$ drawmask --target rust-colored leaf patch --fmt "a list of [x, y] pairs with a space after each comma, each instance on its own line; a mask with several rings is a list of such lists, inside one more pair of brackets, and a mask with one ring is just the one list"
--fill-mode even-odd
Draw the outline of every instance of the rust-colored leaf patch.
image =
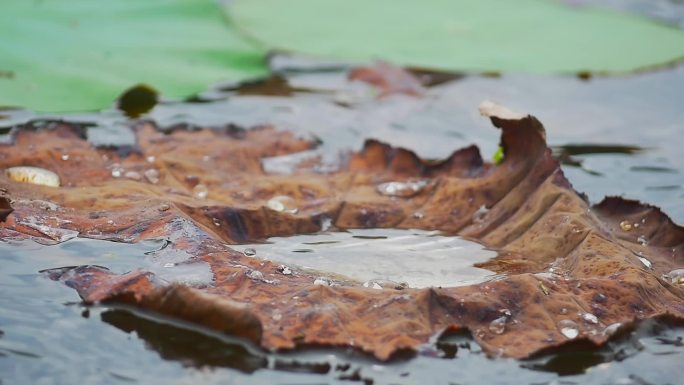
[[[137, 147], [128, 152], [93, 147], [66, 123], [52, 130], [18, 131], [13, 145], [3, 146], [0, 167], [29, 166], [48, 168], [60, 176], [62, 188], [15, 183], [0, 174], [0, 188], [6, 189], [14, 210], [1, 225], [3, 235], [19, 234], [57, 243], [75, 235], [128, 242], [165, 238], [170, 244], [158, 253], [161, 260], [185, 266], [209, 267], [213, 279], [180, 284], [143, 270], [117, 275], [101, 267], [87, 266], [50, 270], [49, 276], [75, 288], [86, 303], [126, 303], [248, 339], [268, 349], [289, 349], [308, 344], [354, 347], [386, 360], [399, 350], [415, 349], [440, 333], [468, 329], [489, 355], [521, 358], [580, 338], [601, 345], [618, 329], [641, 319], [667, 315], [684, 320], [684, 287], [662, 276], [684, 267], [684, 231], [655, 207], [613, 197], [593, 206], [572, 189], [546, 144], [543, 126], [536, 118], [517, 114], [488, 103], [482, 110], [502, 132], [503, 161], [498, 166], [483, 161], [476, 147], [462, 148], [443, 161], [420, 160], [413, 152], [370, 140], [360, 151], [350, 154], [336, 172], [321, 173], [314, 160], [301, 163], [290, 176], [265, 173], [260, 160], [312, 149], [316, 144], [266, 126], [248, 131], [176, 130], [164, 135], [149, 123], [136, 126]], [[499, 274], [491, 281], [469, 286], [416, 289], [399, 286], [376, 291], [350, 279], [316, 283], [318, 276], [304, 270], [283, 271], [279, 265], [236, 252], [229, 244], [255, 242], [269, 237], [318, 232], [329, 223], [337, 229], [387, 227], [429, 229], [473, 239], [499, 252], [497, 257], [480, 265]]]

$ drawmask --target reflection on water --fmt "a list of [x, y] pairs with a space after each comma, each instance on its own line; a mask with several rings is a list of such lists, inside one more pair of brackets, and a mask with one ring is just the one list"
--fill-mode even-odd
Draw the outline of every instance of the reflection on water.
[[127, 333], [134, 333], [139, 338], [145, 341], [148, 347], [156, 351], [163, 359], [179, 361], [186, 365], [196, 367], [225, 367], [235, 369], [247, 373], [252, 373], [258, 369], [266, 367], [267, 361], [263, 356], [253, 354], [243, 345], [236, 342], [232, 343], [224, 341], [220, 336], [206, 334], [187, 328], [182, 328], [171, 323], [156, 322], [152, 319], [140, 317], [129, 311], [116, 309], [102, 312], [100, 316], [102, 321], [118, 328]]
[[323, 274], [333, 273], [362, 282], [367, 286], [380, 288], [391, 282], [394, 286], [406, 284], [411, 288], [461, 286], [483, 282], [495, 274], [490, 271], [475, 267], [474, 264], [484, 262], [497, 256], [496, 252], [484, 249], [480, 244], [455, 236], [446, 236], [434, 231], [390, 229], [356, 229], [345, 232], [337, 232], [269, 238], [265, 244], [242, 245], [234, 247], [244, 252], [256, 251], [256, 257], [275, 261], [300, 268], [319, 271]]

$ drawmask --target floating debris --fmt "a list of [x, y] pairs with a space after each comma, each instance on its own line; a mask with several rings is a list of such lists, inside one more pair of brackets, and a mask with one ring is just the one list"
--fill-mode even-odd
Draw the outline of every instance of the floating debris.
[[56, 173], [42, 168], [27, 166], [20, 166], [18, 167], [12, 167], [5, 170], [5, 174], [12, 180], [17, 182], [48, 186], [53, 187], [60, 187], [60, 178]]
[[564, 335], [567, 339], [572, 339], [576, 338], [579, 334], [579, 330], [577, 324], [571, 320], [565, 319], [558, 322], [558, 326], [560, 333]]
[[415, 181], [398, 182], [396, 181], [382, 183], [376, 186], [376, 190], [381, 194], [386, 196], [390, 196], [406, 198], [412, 197], [418, 193], [428, 185], [428, 180], [419, 180]]
[[623, 221], [619, 223], [620, 227], [623, 231], [631, 231], [633, 227], [632, 223], [626, 220]]
[[243, 255], [250, 257], [252, 257], [256, 255], [256, 250], [253, 248], [247, 248], [243, 250]]
[[166, 263], [162, 266], [165, 268], [171, 268], [175, 266], [177, 264], [173, 263]]
[[543, 282], [539, 282], [539, 287], [544, 294], [544, 295], [548, 296], [549, 295], [549, 291], [546, 287]]

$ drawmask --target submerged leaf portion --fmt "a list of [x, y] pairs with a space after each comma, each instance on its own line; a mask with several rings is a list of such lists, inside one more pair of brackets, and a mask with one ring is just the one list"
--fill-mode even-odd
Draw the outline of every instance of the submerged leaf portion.
[[[15, 183], [0, 173], [0, 185], [12, 200], [14, 210], [1, 225], [3, 234], [17, 233], [56, 243], [78, 231], [81, 236], [130, 242], [161, 238], [169, 240], [157, 263], [170, 268], [196, 263], [209, 264], [214, 281], [188, 280], [185, 286], [151, 271], [136, 271], [120, 276], [95, 266], [51, 270], [50, 276], [75, 288], [87, 303], [126, 303], [243, 337], [270, 349], [289, 349], [308, 344], [355, 347], [386, 360], [399, 350], [415, 349], [440, 333], [468, 329], [488, 354], [520, 358], [579, 339], [602, 345], [619, 329], [637, 320], [668, 315], [684, 320], [684, 290], [679, 281], [661, 277], [684, 266], [684, 231], [655, 207], [612, 197], [593, 207], [571, 187], [546, 144], [544, 128], [535, 117], [515, 113], [490, 103], [481, 109], [502, 132], [501, 143], [505, 157], [496, 165], [483, 161], [476, 146], [461, 149], [442, 161], [425, 161], [410, 151], [369, 140], [361, 150], [347, 155], [336, 171], [321, 172], [315, 159], [304, 159], [290, 175], [268, 174], [260, 161], [312, 149], [316, 144], [266, 126], [247, 131], [213, 130], [158, 132], [149, 122], [135, 127], [137, 146], [129, 152], [91, 146], [67, 123], [51, 130], [19, 130], [13, 144], [4, 146], [0, 168], [27, 165], [49, 168], [60, 176], [63, 188], [55, 188]], [[384, 288], [342, 277], [327, 278], [310, 271], [253, 258], [254, 250], [240, 252], [228, 244], [251, 243], [271, 237], [317, 232], [328, 227], [340, 229], [385, 227], [435, 230], [472, 239], [499, 253], [496, 257], [477, 266], [499, 273], [493, 280], [465, 286], [414, 289], [399, 285]], [[69, 148], [69, 161], [58, 160], [63, 148]], [[396, 194], [407, 185], [411, 194]]]

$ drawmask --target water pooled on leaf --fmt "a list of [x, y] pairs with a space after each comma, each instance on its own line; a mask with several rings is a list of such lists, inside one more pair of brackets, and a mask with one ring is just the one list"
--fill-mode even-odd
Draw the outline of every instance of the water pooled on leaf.
[[473, 266], [477, 263], [484, 262], [496, 257], [497, 253], [486, 249], [480, 244], [455, 236], [447, 236], [435, 231], [391, 229], [354, 229], [343, 232], [336, 232], [269, 238], [268, 243], [244, 245], [270, 260], [308, 270], [323, 271], [338, 274], [361, 283], [370, 282], [368, 287], [373, 287], [375, 283], [383, 288], [401, 289], [407, 287], [418, 288], [436, 286], [446, 287], [467, 285], [482, 282], [492, 277], [494, 272]]

